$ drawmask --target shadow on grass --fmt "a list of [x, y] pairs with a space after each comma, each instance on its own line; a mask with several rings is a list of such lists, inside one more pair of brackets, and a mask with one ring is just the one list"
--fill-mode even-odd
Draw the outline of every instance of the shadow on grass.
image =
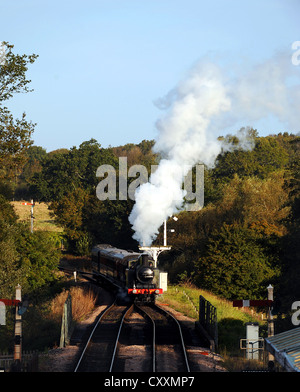
[[218, 324], [218, 333], [219, 347], [219, 351], [224, 351], [229, 354], [238, 354], [241, 352], [240, 348], [240, 339], [245, 338], [246, 332], [246, 327], [243, 321], [232, 318], [223, 318]]

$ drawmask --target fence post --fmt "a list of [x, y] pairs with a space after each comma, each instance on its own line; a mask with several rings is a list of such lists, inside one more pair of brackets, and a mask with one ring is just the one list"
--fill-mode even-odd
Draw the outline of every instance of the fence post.
[[69, 344], [71, 335], [72, 333], [72, 326], [73, 322], [72, 317], [72, 302], [71, 295], [69, 294], [64, 304], [63, 311], [62, 319], [61, 332], [60, 343], [60, 347], [65, 347]]

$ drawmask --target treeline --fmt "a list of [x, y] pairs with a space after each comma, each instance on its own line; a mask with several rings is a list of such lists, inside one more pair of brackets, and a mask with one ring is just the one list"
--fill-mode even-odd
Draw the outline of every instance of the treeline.
[[169, 226], [175, 228], [175, 234], [169, 234], [169, 241], [173, 246], [171, 251], [161, 255], [161, 264], [169, 271], [171, 279], [175, 281], [181, 278], [229, 299], [266, 298], [266, 286], [271, 283], [275, 288], [275, 296], [281, 301], [281, 309], [290, 310], [292, 303], [300, 298], [300, 290], [299, 203], [299, 155], [300, 137], [285, 133], [266, 137], [259, 137], [255, 133], [255, 146], [253, 150], [228, 152], [218, 157], [215, 169], [205, 170], [205, 207], [197, 212], [187, 212], [181, 213], [177, 222], [169, 221]]
[[34, 160], [30, 157], [32, 152], [36, 153], [36, 147], [32, 146], [28, 150], [28, 163], [24, 167], [20, 192], [17, 188], [18, 197], [24, 198], [24, 193], [35, 200], [47, 202], [54, 215], [56, 222], [64, 228], [69, 251], [82, 255], [89, 254], [92, 244], [96, 241], [111, 243], [117, 246], [136, 249], [137, 245], [132, 238], [133, 233], [127, 219], [133, 206], [133, 200], [99, 200], [96, 196], [96, 188], [101, 179], [96, 177], [97, 168], [102, 165], [110, 165], [115, 168], [117, 179], [119, 171], [119, 156], [127, 156], [128, 167], [134, 164], [141, 164], [150, 169], [151, 165], [156, 163], [156, 157], [151, 151], [154, 142], [144, 141], [137, 145], [131, 144], [122, 147], [110, 148], [104, 148], [94, 139], [82, 143], [78, 148], [74, 147], [69, 150], [58, 150], [46, 154], [44, 150], [39, 150], [41, 154], [39, 159], [35, 156]]
[[[188, 281], [227, 298], [263, 298], [266, 294], [266, 288], [271, 282], [287, 307], [293, 299], [300, 298], [299, 282], [300, 276], [299, 247], [299, 137], [287, 133], [260, 138], [255, 130], [250, 130], [249, 135], [253, 138], [254, 147], [250, 152], [239, 149], [219, 155], [213, 169], [205, 169], [205, 204], [202, 210], [195, 212], [181, 212], [177, 222], [170, 220], [167, 225], [176, 231], [168, 234], [168, 241], [172, 246], [172, 250], [160, 256], [160, 266], [168, 271], [171, 282]], [[100, 179], [96, 177], [96, 169], [103, 164], [111, 164], [118, 174], [119, 156], [127, 156], [129, 167], [134, 164], [144, 164], [150, 174], [150, 165], [159, 163], [159, 157], [151, 152], [154, 141], [143, 141], [137, 145], [133, 144], [112, 148], [103, 149], [96, 140], [92, 139], [68, 150], [59, 150], [48, 153], [39, 147], [31, 146], [26, 152], [28, 160], [20, 177], [20, 187], [36, 200], [50, 202], [50, 207], [54, 212], [57, 223], [64, 227], [70, 251], [80, 254], [88, 254], [93, 243], [103, 242], [126, 248], [137, 249], [137, 244], [132, 238], [132, 232], [128, 219], [134, 202], [130, 200], [97, 200], [96, 187]], [[239, 141], [234, 136], [228, 136], [226, 141], [238, 145]], [[156, 240], [156, 244], [162, 244], [162, 233]], [[40, 157], [36, 154], [39, 149]]]

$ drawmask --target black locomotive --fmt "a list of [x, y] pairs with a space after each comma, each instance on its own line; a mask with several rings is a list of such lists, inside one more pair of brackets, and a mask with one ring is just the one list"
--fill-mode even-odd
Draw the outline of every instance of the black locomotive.
[[106, 244], [100, 244], [93, 247], [91, 252], [93, 264], [96, 268], [94, 275], [101, 281], [108, 283], [118, 291], [119, 299], [123, 297], [132, 301], [154, 303], [157, 295], [163, 293], [163, 289], [159, 287], [159, 279], [160, 273], [158, 269], [154, 267], [154, 261], [148, 254], [119, 249]]

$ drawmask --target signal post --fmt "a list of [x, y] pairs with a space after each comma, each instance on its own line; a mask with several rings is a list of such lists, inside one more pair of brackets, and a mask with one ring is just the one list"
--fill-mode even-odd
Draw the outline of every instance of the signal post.
[[33, 224], [34, 216], [33, 209], [35, 205], [33, 200], [32, 199], [30, 203], [26, 202], [22, 203], [22, 205], [30, 205], [31, 207], [31, 216], [30, 214], [31, 222], [31, 233], [33, 233]]
[[[16, 306], [15, 319], [15, 328], [14, 349], [14, 358], [16, 370], [20, 368], [22, 356], [22, 315], [20, 314], [18, 306]], [[21, 287], [18, 283], [18, 285], [16, 288], [16, 300], [21, 302], [22, 298], [21, 297]]]

